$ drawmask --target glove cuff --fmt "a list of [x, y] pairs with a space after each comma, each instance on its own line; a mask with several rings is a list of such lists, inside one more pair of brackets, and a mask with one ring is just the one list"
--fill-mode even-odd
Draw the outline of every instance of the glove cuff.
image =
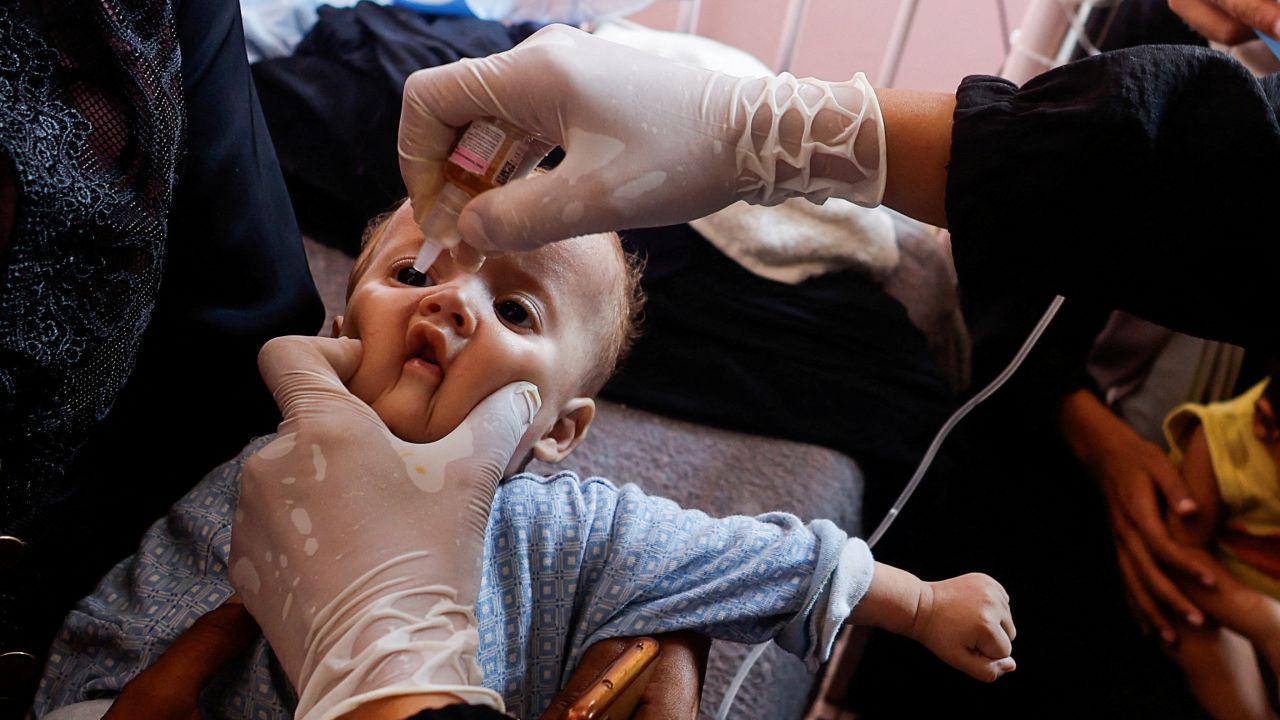
[[299, 701], [296, 716], [301, 720], [326, 720], [340, 716], [369, 701], [390, 696], [447, 692], [467, 702], [504, 709], [500, 695], [483, 687], [483, 674], [476, 659], [479, 641], [473, 604], [458, 604], [458, 591], [446, 585], [416, 585], [406, 576], [384, 577], [379, 582], [355, 584], [316, 615], [305, 643], [305, 657], [298, 679]]
[[843, 83], [830, 83], [784, 74], [772, 78], [739, 80], [734, 83], [731, 122], [742, 131], [736, 146], [738, 196], [752, 204], [775, 205], [790, 197], [803, 197], [819, 205], [831, 197], [839, 197], [870, 208], [881, 204], [887, 176], [885, 132], [881, 109], [873, 89], [862, 72]]

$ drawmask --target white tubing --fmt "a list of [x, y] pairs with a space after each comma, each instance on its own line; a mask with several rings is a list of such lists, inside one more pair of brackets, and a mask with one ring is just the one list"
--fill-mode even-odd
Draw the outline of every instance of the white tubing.
[[915, 12], [918, 4], [918, 0], [903, 0], [896, 17], [895, 23], [877, 80], [877, 86], [883, 88], [893, 87], [896, 75], [914, 19]]
[[[868, 546], [874, 547], [891, 525], [915, 491], [943, 442], [955, 426], [974, 408], [989, 397], [1005, 383], [1020, 366], [1052, 320], [1064, 300], [1062, 295], [1055, 297], [1009, 364], [995, 379], [952, 414], [939, 430], [924, 455], [916, 470], [892, 507], [867, 541]], [[743, 661], [727, 689], [716, 715], [716, 720], [726, 720], [737, 693], [750, 671], [769, 643], [762, 643], [755, 646]]]
[[731, 708], [736, 695], [751, 669], [770, 643], [761, 643], [754, 646], [742, 663], [726, 691], [716, 715], [716, 720], [727, 720], [728, 713]]
[[891, 525], [916, 489], [920, 481], [931, 464], [942, 443], [956, 424], [974, 408], [997, 390], [1013, 375], [1049, 324], [1065, 298], [1059, 295], [1055, 297], [1041, 318], [1010, 363], [994, 380], [951, 415], [935, 436], [915, 472], [880, 524], [867, 541], [869, 546], [874, 546]]
[[789, 0], [785, 22], [780, 44], [778, 59], [775, 70], [775, 75], [790, 71], [793, 64], [798, 40], [807, 6], [807, 0]]
[[678, 32], [692, 35], [697, 33], [699, 17], [701, 12], [701, 0], [681, 0], [679, 10], [677, 25]]

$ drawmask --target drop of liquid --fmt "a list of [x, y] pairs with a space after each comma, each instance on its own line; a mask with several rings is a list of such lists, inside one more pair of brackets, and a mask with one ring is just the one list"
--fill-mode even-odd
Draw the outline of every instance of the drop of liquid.
[[397, 281], [407, 285], [422, 287], [426, 286], [427, 282], [427, 276], [423, 273], [410, 266], [401, 269], [397, 274]]

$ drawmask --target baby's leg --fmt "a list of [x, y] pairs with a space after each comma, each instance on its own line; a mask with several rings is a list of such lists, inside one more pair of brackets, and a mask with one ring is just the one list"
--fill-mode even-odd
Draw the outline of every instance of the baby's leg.
[[1167, 520], [1172, 538], [1197, 554], [1203, 554], [1202, 560], [1218, 568], [1215, 587], [1206, 588], [1197, 581], [1177, 579], [1179, 586], [1208, 616], [1203, 628], [1180, 622], [1178, 645], [1168, 651], [1183, 670], [1195, 695], [1205, 709], [1215, 718], [1273, 718], [1264, 681], [1259, 671], [1253, 645], [1264, 648], [1269, 657], [1280, 632], [1280, 603], [1243, 584], [1223, 568], [1207, 550], [1217, 531], [1221, 509], [1220, 497], [1202, 431], [1198, 429], [1188, 446], [1182, 472], [1199, 511], [1187, 518], [1171, 512]]

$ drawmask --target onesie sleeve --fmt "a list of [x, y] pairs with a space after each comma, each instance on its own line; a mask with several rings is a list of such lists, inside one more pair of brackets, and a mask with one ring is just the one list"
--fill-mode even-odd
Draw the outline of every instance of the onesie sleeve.
[[714, 518], [700, 511], [683, 509], [669, 500], [648, 496], [630, 484], [618, 491], [609, 546], [598, 565], [585, 571], [590, 595], [585, 605], [586, 620], [592, 628], [584, 648], [604, 638], [692, 630], [720, 639], [752, 644], [776, 639], [783, 648], [805, 659], [812, 667], [826, 657], [835, 632], [869, 585], [872, 565], [866, 545], [859, 540], [849, 541], [844, 532], [826, 519], [806, 523], [787, 513]]
[[[874, 575], [874, 562], [868, 545], [861, 538], [849, 538], [842, 546], [832, 543], [838, 551], [838, 558], [831, 573], [821, 585], [807, 612], [785, 628], [776, 639], [780, 646], [803, 659], [811, 672], [816, 672], [819, 665], [829, 659], [840, 630], [869, 588]], [[802, 637], [800, 633], [800, 620], [804, 620]]]
[[1280, 256], [1273, 207], [1280, 184], [1280, 126], [1276, 122], [1280, 77], [1254, 78], [1241, 64], [1223, 54], [1194, 47], [1148, 46], [1097, 55], [1047, 72], [1018, 87], [997, 77], [967, 77], [957, 91], [946, 203], [960, 285], [965, 289], [1007, 285], [1052, 292], [1120, 309], [1190, 334], [1274, 352], [1280, 345], [1280, 335], [1259, 308], [1268, 307]]

